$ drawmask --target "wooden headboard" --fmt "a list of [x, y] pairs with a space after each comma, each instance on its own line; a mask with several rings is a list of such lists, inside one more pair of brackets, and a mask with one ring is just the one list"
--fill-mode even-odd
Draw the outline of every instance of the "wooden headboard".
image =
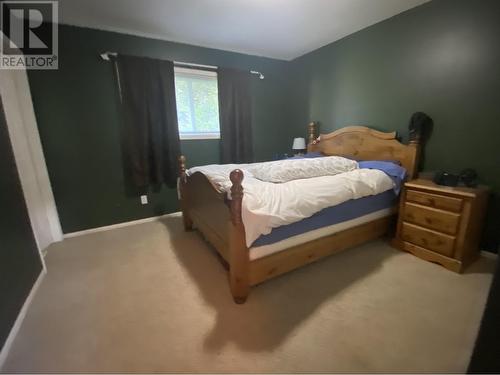
[[411, 139], [408, 145], [403, 144], [396, 139], [396, 132], [385, 133], [362, 126], [350, 126], [339, 129], [331, 133], [317, 136], [317, 123], [311, 122], [308, 126], [308, 152], [320, 152], [326, 155], [333, 155], [351, 157], [360, 160], [398, 160], [401, 164], [408, 172], [409, 178], [415, 178], [418, 173], [418, 168], [420, 157], [420, 136], [418, 135]]

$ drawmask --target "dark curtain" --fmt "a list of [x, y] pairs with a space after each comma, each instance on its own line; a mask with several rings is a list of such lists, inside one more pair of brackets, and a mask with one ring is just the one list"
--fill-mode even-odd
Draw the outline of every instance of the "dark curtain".
[[122, 108], [124, 120], [123, 139], [124, 145], [125, 169], [136, 188], [143, 190], [150, 186], [165, 184], [170, 187], [175, 187], [177, 176], [177, 159], [180, 153], [180, 149], [175, 96], [174, 69], [173, 62], [133, 56], [118, 55], [117, 62]]
[[222, 163], [245, 163], [253, 161], [252, 125], [252, 106], [250, 90], [251, 80], [249, 72], [223, 68], [219, 68], [218, 73], [219, 112], [221, 136], [221, 159]]

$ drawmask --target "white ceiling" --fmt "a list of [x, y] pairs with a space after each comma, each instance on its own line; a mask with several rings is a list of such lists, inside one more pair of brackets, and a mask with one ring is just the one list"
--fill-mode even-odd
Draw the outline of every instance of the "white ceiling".
[[288, 60], [295, 58], [357, 31], [426, 2], [427, 0], [141, 0], [60, 0], [61, 23], [138, 35], [249, 54]]

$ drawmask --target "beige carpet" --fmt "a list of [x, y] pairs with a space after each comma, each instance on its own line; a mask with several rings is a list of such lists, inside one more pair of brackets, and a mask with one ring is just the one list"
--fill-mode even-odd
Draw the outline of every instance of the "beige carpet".
[[69, 239], [50, 248], [46, 259], [49, 271], [36, 296], [4, 367], [5, 372], [253, 372], [408, 372], [464, 372], [468, 363], [490, 283], [494, 260], [482, 258], [463, 275], [454, 274], [441, 267], [393, 249], [380, 240], [349, 250], [261, 285], [253, 290], [246, 305], [234, 305], [229, 294], [225, 271], [211, 250], [196, 233], [183, 233], [179, 216], [156, 222]]

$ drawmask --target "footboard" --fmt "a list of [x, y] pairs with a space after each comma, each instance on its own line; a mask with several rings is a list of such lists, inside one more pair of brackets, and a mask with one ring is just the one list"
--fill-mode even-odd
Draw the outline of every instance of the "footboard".
[[179, 159], [179, 166], [180, 176], [179, 187], [181, 207], [185, 230], [192, 230], [194, 226], [215, 248], [229, 266], [231, 292], [236, 303], [241, 303], [245, 302], [249, 289], [248, 274], [249, 254], [245, 239], [245, 232], [241, 216], [241, 207], [243, 195], [242, 181], [244, 176], [242, 171], [237, 169], [231, 172], [230, 177], [233, 184], [231, 190], [231, 200], [228, 199], [226, 193], [218, 190], [203, 173], [197, 172], [189, 176], [186, 173], [186, 158], [182, 155]]

